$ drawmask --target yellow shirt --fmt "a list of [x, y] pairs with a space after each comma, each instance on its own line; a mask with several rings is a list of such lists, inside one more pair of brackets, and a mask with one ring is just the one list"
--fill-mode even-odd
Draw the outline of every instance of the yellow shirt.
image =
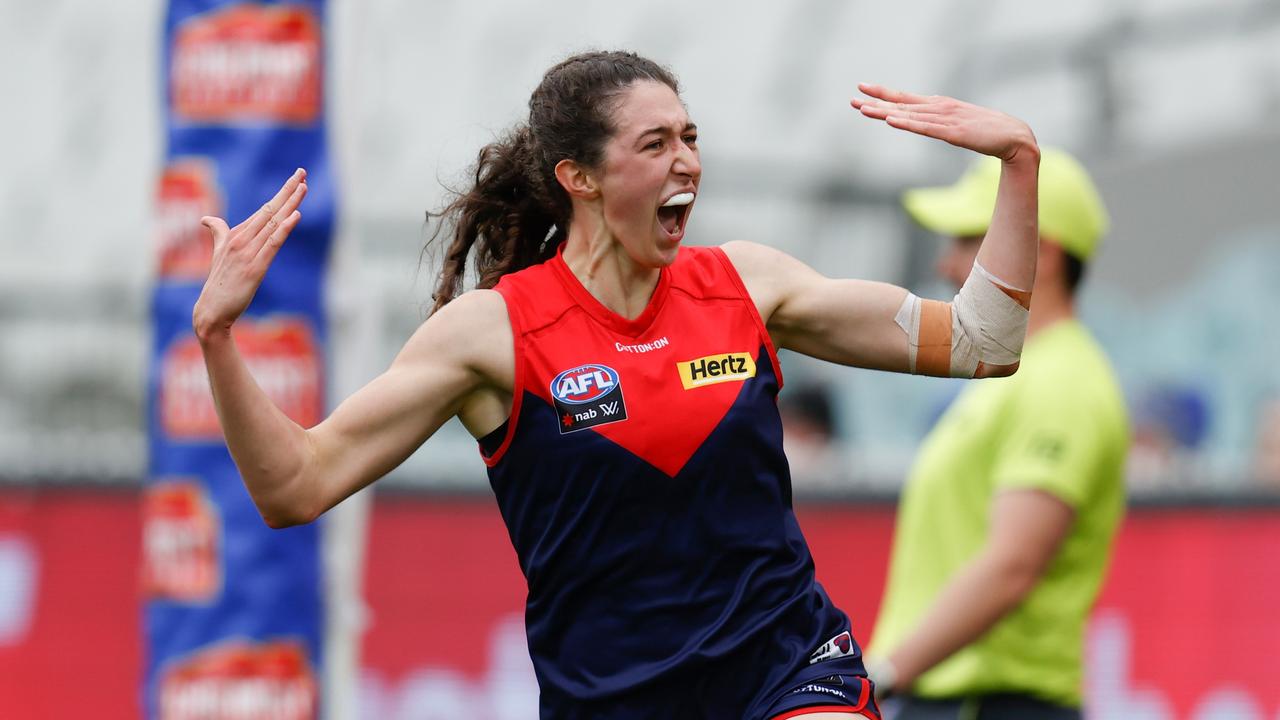
[[988, 515], [994, 493], [1011, 487], [1047, 490], [1077, 511], [1071, 531], [1041, 579], [1024, 601], [986, 634], [919, 678], [911, 692], [930, 699], [996, 692], [1022, 692], [1065, 705], [1080, 705], [1081, 695], [1083, 638], [1086, 618], [1101, 586], [1114, 535], [1124, 510], [1123, 465], [1129, 442], [1129, 425], [1121, 391], [1103, 351], [1081, 323], [1069, 319], [1043, 329], [1026, 343], [1019, 371], [1010, 378], [971, 381], [923, 443], [901, 499], [886, 591], [870, 648], [872, 654], [888, 654], [912, 632], [950, 578], [979, 552], [988, 534]]

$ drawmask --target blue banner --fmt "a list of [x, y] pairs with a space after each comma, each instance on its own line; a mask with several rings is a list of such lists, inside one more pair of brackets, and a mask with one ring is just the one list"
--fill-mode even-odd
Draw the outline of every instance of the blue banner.
[[158, 269], [153, 299], [154, 338], [149, 387], [150, 468], [143, 507], [145, 620], [147, 655], [144, 701], [148, 718], [313, 718], [319, 716], [323, 607], [319, 527], [315, 524], [284, 530], [269, 530], [249, 498], [222, 439], [200, 350], [191, 328], [192, 310], [208, 271], [213, 245], [199, 217], [217, 214], [234, 226], [271, 198], [298, 166], [308, 169], [308, 190], [301, 221], [278, 254], [250, 308], [232, 331], [254, 378], [281, 409], [305, 427], [319, 422], [324, 411], [326, 324], [323, 309], [323, 286], [333, 227], [334, 203], [323, 113], [323, 0], [277, 3], [212, 0], [171, 0], [165, 25], [164, 86], [168, 148], [157, 191]]

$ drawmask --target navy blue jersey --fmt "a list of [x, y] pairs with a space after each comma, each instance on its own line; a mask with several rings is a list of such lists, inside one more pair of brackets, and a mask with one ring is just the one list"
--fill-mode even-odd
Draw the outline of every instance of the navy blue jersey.
[[764, 711], [787, 684], [823, 676], [813, 657], [858, 659], [860, 652], [848, 633], [848, 621], [815, 580], [813, 563], [794, 514], [776, 398], [783, 378], [765, 326], [731, 264], [719, 248], [686, 247], [662, 274], [647, 309], [632, 321], [611, 312], [586, 291], [559, 257], [503, 278], [496, 288], [506, 300], [515, 338], [515, 391], [511, 420], [480, 442], [491, 482], [528, 584], [526, 625], [530, 652], [540, 686], [542, 717], [704, 717], [745, 718]]

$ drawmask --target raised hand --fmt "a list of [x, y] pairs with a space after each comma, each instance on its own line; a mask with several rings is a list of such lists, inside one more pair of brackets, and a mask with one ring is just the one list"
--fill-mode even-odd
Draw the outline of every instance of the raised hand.
[[213, 253], [210, 272], [193, 312], [193, 325], [198, 336], [205, 338], [211, 333], [228, 330], [250, 304], [277, 252], [301, 217], [298, 208], [307, 191], [305, 170], [299, 168], [284, 184], [270, 201], [234, 228], [229, 228], [223, 218], [208, 216], [200, 221], [213, 235]]
[[923, 96], [860, 82], [857, 88], [868, 97], [851, 99], [851, 105], [866, 117], [884, 121], [890, 126], [918, 134], [943, 140], [953, 145], [1000, 158], [1010, 163], [1025, 148], [1036, 148], [1036, 138], [1026, 123], [1004, 113], [944, 96]]

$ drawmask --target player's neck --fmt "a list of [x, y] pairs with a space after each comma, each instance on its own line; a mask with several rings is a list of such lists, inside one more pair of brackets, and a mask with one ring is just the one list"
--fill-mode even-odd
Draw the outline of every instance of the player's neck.
[[577, 236], [571, 232], [563, 253], [564, 262], [582, 285], [594, 298], [611, 311], [627, 319], [634, 319], [644, 312], [660, 278], [661, 269], [640, 266], [630, 258], [620, 243], [612, 238], [599, 234], [593, 237]]

